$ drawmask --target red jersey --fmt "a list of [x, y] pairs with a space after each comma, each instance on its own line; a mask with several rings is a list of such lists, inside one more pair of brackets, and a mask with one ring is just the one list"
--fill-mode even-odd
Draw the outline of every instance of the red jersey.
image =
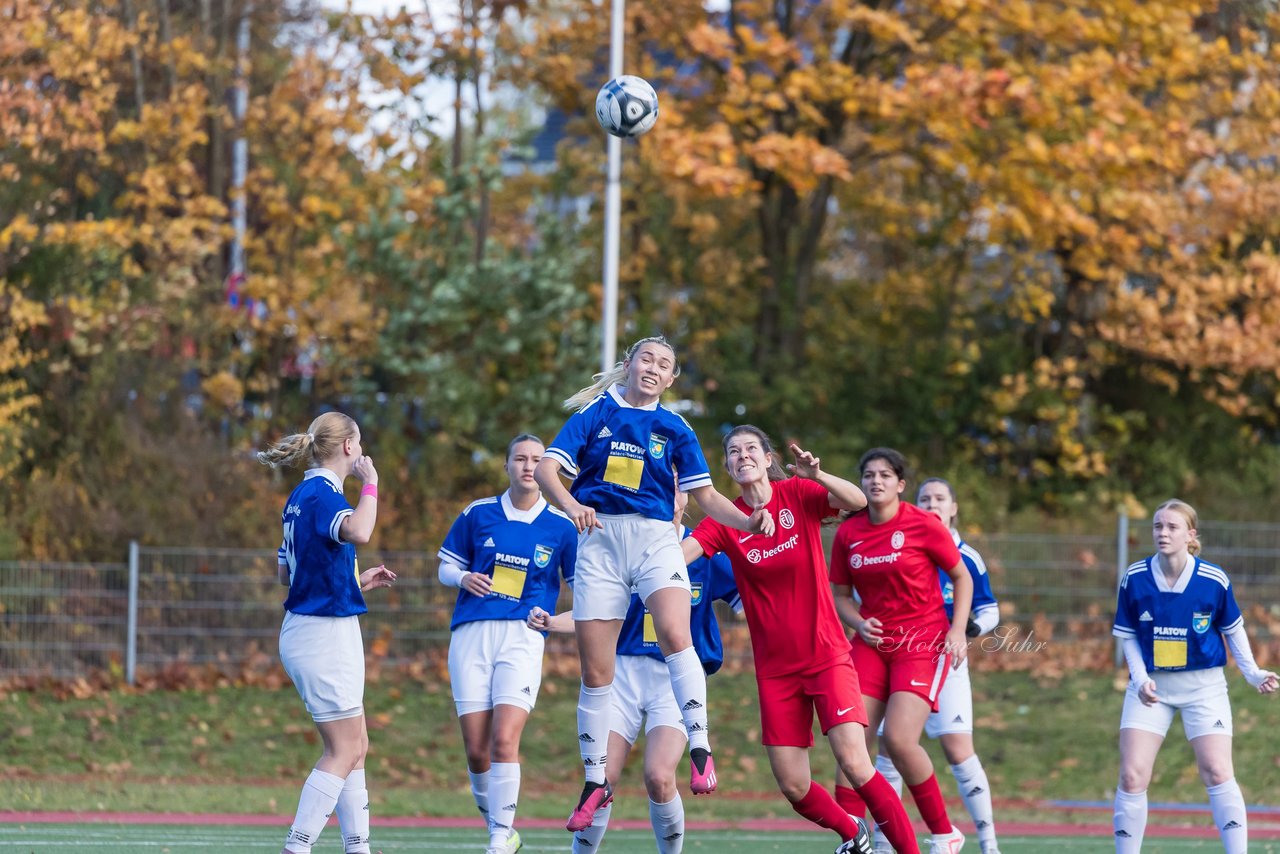
[[935, 515], [910, 504], [902, 503], [895, 517], [880, 524], [872, 524], [867, 510], [858, 512], [843, 522], [837, 531], [831, 555], [830, 580], [833, 584], [852, 585], [861, 600], [859, 609], [862, 616], [879, 618], [887, 638], [901, 628], [907, 631], [936, 625], [944, 629], [949, 626], [938, 580], [938, 567], [949, 569], [962, 561], [950, 532]]
[[[692, 533], [708, 556], [724, 551], [729, 557], [751, 635], [756, 674], [764, 677], [808, 672], [849, 653], [850, 645], [836, 611], [827, 575], [820, 531], [821, 521], [836, 512], [830, 505], [828, 490], [812, 480], [796, 477], [772, 483], [773, 495], [767, 506], [776, 525], [773, 538], [739, 532], [707, 517]], [[740, 496], [733, 503], [749, 515], [753, 510]], [[940, 599], [940, 588], [934, 575], [934, 588]]]

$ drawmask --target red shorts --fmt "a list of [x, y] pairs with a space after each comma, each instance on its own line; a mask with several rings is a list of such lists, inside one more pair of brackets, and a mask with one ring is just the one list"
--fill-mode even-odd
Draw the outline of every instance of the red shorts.
[[946, 629], [937, 632], [936, 640], [904, 641], [887, 640], [878, 648], [872, 648], [859, 638], [853, 639], [851, 655], [864, 694], [887, 703], [890, 693], [909, 692], [924, 698], [930, 705], [932, 711], [938, 711], [938, 699], [950, 667], [950, 655], [941, 651]]
[[762, 724], [762, 744], [770, 746], [812, 747], [814, 743], [812, 729], [813, 717], [815, 710], [824, 735], [835, 725], [852, 722], [865, 726], [867, 722], [858, 675], [849, 656], [841, 656], [811, 672], [770, 677], [757, 676]]

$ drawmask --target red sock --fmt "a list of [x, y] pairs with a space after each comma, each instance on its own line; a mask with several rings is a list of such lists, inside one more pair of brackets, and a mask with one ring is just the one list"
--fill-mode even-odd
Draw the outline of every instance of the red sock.
[[837, 784], [835, 788], [835, 800], [846, 813], [861, 818], [865, 818], [867, 806], [863, 799], [855, 789]]
[[898, 854], [918, 854], [919, 850], [914, 830], [900, 798], [893, 788], [880, 772], [876, 771], [873, 777], [857, 789], [857, 794], [868, 806], [873, 819]]
[[812, 781], [810, 787], [803, 799], [791, 803], [792, 808], [799, 814], [820, 827], [830, 829], [839, 834], [842, 840], [854, 839], [857, 834], [857, 825], [823, 786]]
[[953, 828], [935, 775], [931, 774], [929, 778], [918, 784], [908, 786], [922, 818], [932, 834], [949, 834]]

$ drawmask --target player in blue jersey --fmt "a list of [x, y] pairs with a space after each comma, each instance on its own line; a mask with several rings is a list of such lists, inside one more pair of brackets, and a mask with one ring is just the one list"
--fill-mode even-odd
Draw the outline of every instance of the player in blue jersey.
[[1244, 854], [1248, 848], [1245, 800], [1234, 777], [1232, 758], [1232, 717], [1224, 671], [1228, 645], [1246, 681], [1263, 694], [1275, 693], [1280, 684], [1276, 674], [1256, 666], [1230, 580], [1221, 568], [1199, 558], [1198, 513], [1187, 503], [1171, 499], [1159, 507], [1152, 518], [1156, 554], [1130, 566], [1120, 584], [1113, 634], [1122, 639], [1130, 676], [1120, 723], [1120, 772], [1114, 807], [1113, 823], [1116, 854], [1137, 854], [1141, 849], [1147, 818], [1147, 789], [1159, 749], [1177, 711], [1181, 712], [1183, 728], [1195, 755], [1199, 772], [1208, 793], [1211, 812], [1227, 854]]
[[553, 610], [560, 591], [560, 578], [571, 580], [578, 547], [576, 528], [562, 512], [546, 504], [532, 475], [545, 450], [541, 439], [524, 433], [509, 442], [506, 460], [509, 488], [502, 495], [472, 502], [454, 522], [439, 551], [439, 578], [443, 584], [460, 588], [451, 623], [452, 634], [448, 661], [452, 691], [462, 732], [472, 790], [481, 813], [486, 816], [490, 839], [487, 854], [513, 854], [523, 845], [514, 824], [521, 779], [519, 752], [522, 733], [537, 698], [541, 682], [544, 635], [525, 626], [530, 611]]
[[[613, 370], [596, 375], [596, 382], [564, 402], [573, 413], [547, 450], [535, 476], [545, 495], [570, 517], [581, 534], [574, 586], [574, 618], [582, 669], [577, 730], [586, 783], [565, 828], [575, 832], [590, 826], [594, 812], [613, 798], [605, 774], [616, 644], [634, 589], [649, 609], [690, 741], [691, 788], [695, 794], [714, 792], [716, 781], [707, 730], [706, 680], [690, 635], [690, 586], [678, 538], [671, 524], [676, 486], [690, 494], [710, 517], [745, 533], [773, 532], [773, 521], [763, 507], [747, 516], [716, 490], [694, 431], [684, 419], [658, 402], [680, 373], [676, 352], [663, 337], [638, 340]], [[569, 490], [559, 480], [561, 469], [574, 479]]]
[[[315, 722], [323, 743], [323, 753], [306, 780], [282, 854], [309, 854], [330, 814], [337, 812], [346, 853], [370, 853], [368, 794], [364, 768], [368, 742], [363, 704], [364, 654], [358, 616], [367, 611], [362, 592], [392, 585], [396, 574], [381, 565], [359, 573], [354, 545], [369, 543], [376, 522], [378, 474], [371, 459], [363, 454], [359, 426], [348, 416], [332, 411], [316, 418], [305, 433], [287, 436], [256, 455], [262, 463], [276, 467], [304, 463], [308, 466], [302, 483], [293, 490], [282, 513], [283, 538], [278, 554], [278, 580], [289, 588], [279, 642], [281, 661]], [[353, 509], [344, 498], [343, 482], [353, 474], [364, 483], [358, 505]]]
[[[958, 785], [960, 795], [977, 829], [982, 854], [998, 854], [989, 780], [973, 744], [973, 704], [968, 657], [947, 678], [938, 697], [938, 711], [931, 713], [925, 723], [925, 735], [938, 739]], [[948, 481], [937, 477], [924, 480], [917, 491], [917, 506], [937, 516], [948, 528], [973, 581], [972, 605], [966, 633], [970, 639], [992, 631], [999, 624], [999, 607], [992, 591], [985, 563], [978, 551], [962, 540], [956, 527], [958, 507], [953, 487]], [[903, 779], [886, 752], [881, 750], [875, 765], [900, 794]], [[952, 618], [953, 582], [945, 570], [938, 569], [947, 621]], [[893, 851], [877, 827], [875, 842], [878, 852]]]
[[[637, 594], [633, 597], [618, 640], [605, 780], [615, 786], [643, 726], [645, 738], [644, 777], [649, 800], [649, 812], [658, 854], [680, 854], [685, 838], [684, 809], [675, 777], [687, 738], [650, 615]], [[723, 663], [723, 647], [713, 604], [719, 598], [741, 613], [741, 606], [728, 557], [719, 554], [712, 559], [700, 558], [687, 566], [691, 588], [691, 629], [693, 645], [708, 676], [718, 671]], [[590, 826], [574, 835], [573, 853], [592, 854], [600, 849], [609, 822], [611, 804], [597, 810]], [[574, 631], [571, 611], [551, 617], [543, 611], [530, 615], [530, 627], [567, 632]], [[675, 525], [682, 537], [689, 533], [680, 525], [688, 497], [677, 491]]]

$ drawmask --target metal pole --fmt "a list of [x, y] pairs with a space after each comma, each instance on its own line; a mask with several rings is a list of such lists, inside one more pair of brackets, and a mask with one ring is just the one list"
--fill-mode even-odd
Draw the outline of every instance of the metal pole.
[[233, 97], [233, 117], [235, 122], [236, 136], [232, 148], [232, 169], [231, 192], [233, 234], [230, 258], [230, 276], [243, 277], [245, 273], [245, 261], [244, 244], [246, 232], [246, 211], [245, 184], [247, 172], [247, 142], [245, 128], [248, 94], [248, 73], [250, 42], [250, 19], [253, 9], [253, 2], [246, 2], [242, 10], [237, 35], [237, 56]]
[[[603, 273], [603, 290], [601, 356], [601, 370], [608, 372], [617, 361], [617, 331], [621, 191], [621, 139], [607, 134], [607, 173]], [[625, 0], [612, 0], [610, 55], [610, 80], [622, 75], [625, 14]]]
[[[1129, 530], [1129, 518], [1126, 511], [1122, 510], [1118, 515], [1117, 526], [1117, 568], [1116, 587], [1117, 593], [1129, 566], [1129, 546], [1128, 542]], [[1123, 642], [1117, 637], [1115, 643], [1115, 662], [1117, 666], [1124, 665]]]
[[127, 627], [125, 672], [127, 685], [135, 685], [136, 675], [137, 631], [139, 564], [139, 553], [137, 540], [129, 542], [128, 561], [128, 573]]

